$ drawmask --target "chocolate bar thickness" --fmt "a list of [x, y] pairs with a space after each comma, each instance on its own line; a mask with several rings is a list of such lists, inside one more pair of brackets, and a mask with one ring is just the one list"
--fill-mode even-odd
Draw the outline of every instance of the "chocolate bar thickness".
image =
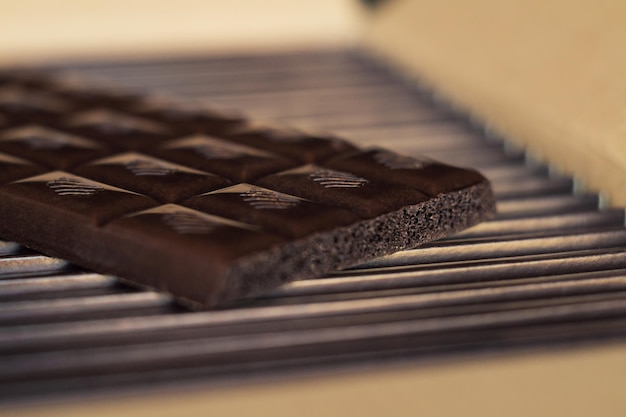
[[66, 85], [51, 78], [4, 75], [0, 77], [0, 236], [103, 273], [112, 273], [131, 283], [169, 292], [183, 302], [196, 307], [214, 307], [235, 299], [257, 295], [287, 281], [315, 277], [380, 256], [440, 238], [480, 222], [494, 212], [494, 200], [488, 180], [474, 170], [453, 167], [425, 158], [410, 158], [381, 148], [361, 150], [340, 138], [275, 127], [261, 127], [244, 119], [173, 103], [156, 103], [153, 99]]

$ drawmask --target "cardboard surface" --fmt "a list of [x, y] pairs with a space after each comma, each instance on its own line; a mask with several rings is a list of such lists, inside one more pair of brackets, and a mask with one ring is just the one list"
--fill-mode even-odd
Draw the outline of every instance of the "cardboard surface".
[[617, 206], [626, 206], [626, 76], [626, 56], [624, 44], [626, 40], [626, 2], [619, 0], [603, 0], [592, 2], [581, 0], [477, 0], [469, 2], [462, 0], [400, 0], [387, 3], [371, 23], [368, 41], [382, 54], [413, 73], [417, 73], [444, 96], [504, 136], [526, 145], [534, 154], [582, 180], [592, 189], [604, 193]]

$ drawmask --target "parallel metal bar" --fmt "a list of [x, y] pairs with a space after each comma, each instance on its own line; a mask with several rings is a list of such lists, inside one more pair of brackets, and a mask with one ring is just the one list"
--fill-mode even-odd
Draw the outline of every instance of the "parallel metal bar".
[[605, 210], [592, 211], [559, 215], [542, 216], [523, 218], [494, 220], [488, 221], [461, 232], [454, 236], [454, 238], [484, 237], [496, 235], [511, 234], [523, 234], [541, 230], [543, 231], [572, 229], [570, 230], [581, 230], [592, 227], [603, 227], [620, 226], [624, 224], [624, 209], [603, 209]]
[[380, 267], [398, 266], [481, 259], [494, 259], [502, 257], [520, 256], [607, 248], [626, 247], [626, 229], [621, 227], [610, 230], [594, 232], [596, 231], [568, 234], [559, 234], [555, 236], [535, 237], [525, 237], [488, 242], [482, 241], [470, 241], [466, 243], [461, 240], [449, 242], [440, 242], [416, 249], [398, 252], [360, 265], [353, 269], [368, 269]]
[[17, 255], [2, 257], [0, 257], [0, 280], [13, 276], [14, 274], [35, 273], [48, 273], [65, 271], [69, 269], [71, 264], [67, 261], [62, 259], [49, 257], [44, 255], [35, 254], [33, 255], [21, 256]]
[[481, 173], [491, 180], [522, 179], [526, 177], [538, 177], [546, 179], [548, 178], [549, 172], [548, 167], [531, 165], [526, 161], [524, 162], [510, 162], [505, 164], [486, 167], [481, 167], [480, 169]]
[[82, 290], [88, 290], [110, 288], [116, 287], [119, 283], [116, 277], [92, 273], [80, 273], [72, 275], [62, 275], [39, 277], [31, 277], [6, 280], [0, 281], [0, 300], [15, 300], [16, 298], [33, 297], [33, 295], [44, 293], [64, 293]]
[[[530, 176], [525, 178], [521, 178], [514, 181], [498, 182], [493, 182], [492, 187], [499, 201], [510, 199], [518, 199], [543, 195], [566, 194], [572, 193], [574, 186], [574, 182], [571, 178], [563, 177], [551, 178]], [[484, 169], [480, 166], [479, 170]]]
[[5, 302], [0, 313], [0, 325], [16, 325], [35, 322], [45, 322], [59, 320], [78, 320], [86, 318], [92, 315], [114, 312], [118, 315], [125, 310], [149, 309], [170, 307], [173, 302], [172, 296], [151, 292], [119, 294], [65, 299]]
[[559, 258], [552, 255], [546, 259], [513, 261], [504, 259], [487, 262], [470, 267], [462, 263], [455, 266], [446, 267], [441, 265], [436, 268], [421, 270], [417, 267], [412, 270], [402, 272], [386, 270], [380, 273], [375, 270], [361, 271], [346, 271], [339, 273], [330, 278], [292, 282], [271, 292], [266, 296], [282, 297], [357, 291], [366, 291], [381, 290], [414, 286], [437, 285], [473, 281], [482, 281], [519, 278], [533, 276], [566, 274], [576, 272], [586, 272], [613, 269], [626, 267], [626, 250], [588, 255], [579, 255], [563, 254]]
[[502, 219], [550, 213], [557, 214], [578, 211], [587, 211], [599, 208], [600, 199], [596, 194], [579, 194], [577, 195], [551, 195], [519, 199], [511, 199], [497, 202], [497, 206], [498, 218]]

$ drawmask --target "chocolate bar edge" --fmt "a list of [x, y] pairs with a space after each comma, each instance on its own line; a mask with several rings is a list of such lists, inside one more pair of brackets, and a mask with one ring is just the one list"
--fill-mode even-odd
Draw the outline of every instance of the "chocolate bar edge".
[[[154, 276], [160, 272], [149, 265], [137, 265], [132, 274], [114, 262], [93, 262], [87, 252], [91, 250], [110, 254], [110, 259], [117, 259], [115, 247], [104, 247], [106, 239], [100, 240], [96, 228], [90, 232], [84, 229], [75, 239], [94, 242], [95, 247], [82, 246], [83, 253], [79, 254], [77, 250], [56, 249], [42, 241], [20, 239], [29, 247], [53, 256], [58, 256], [78, 265], [104, 273], [122, 276], [122, 280], [131, 285], [166, 292], [168, 285], [178, 279], [175, 297], [180, 303], [196, 310], [221, 306], [233, 300], [255, 296], [290, 281], [316, 277], [404, 249], [415, 247], [474, 225], [495, 213], [495, 200], [489, 182], [485, 181], [460, 190], [442, 194], [418, 204], [404, 207], [399, 210], [330, 231], [322, 232], [237, 259], [229, 267], [226, 273], [211, 277], [211, 271], [186, 271], [183, 267], [177, 276]], [[194, 286], [191, 281], [200, 277], [204, 274], [207, 280], [218, 280], [209, 294], [183, 290]], [[8, 227], [4, 227], [0, 220], [0, 232], [4, 238], [13, 239], [20, 237]], [[2, 213], [5, 220], [9, 213]], [[154, 273], [143, 272], [149, 270]]]
[[225, 305], [234, 300], [257, 296], [282, 284], [307, 278], [319, 277], [331, 272], [402, 250], [416, 247], [480, 223], [495, 214], [495, 199], [488, 180], [463, 189], [439, 195], [419, 204], [404, 207], [396, 211], [327, 232], [318, 233], [238, 260], [231, 267], [221, 294], [213, 296], [211, 300], [202, 300], [188, 296], [176, 295], [180, 303], [197, 310]]

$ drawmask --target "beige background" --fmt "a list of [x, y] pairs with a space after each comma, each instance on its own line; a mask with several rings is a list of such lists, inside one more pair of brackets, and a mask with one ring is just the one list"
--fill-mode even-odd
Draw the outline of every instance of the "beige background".
[[360, 34], [360, 8], [357, 2], [346, 0], [233, 0], [229, 1], [209, 0], [0, 0], [0, 65], [21, 62], [34, 62], [63, 57], [74, 57], [180, 54], [202, 51], [265, 50], [312, 46], [316, 47], [339, 46], [354, 43]]
[[399, 0], [388, 5], [374, 22], [368, 41], [377, 46], [378, 50], [410, 70], [418, 72], [447, 97], [498, 132], [521, 143], [527, 144], [536, 156], [545, 159], [586, 182], [588, 186], [609, 196], [615, 205], [626, 206], [626, 1], [620, 0], [422, 0], [405, 1]]

